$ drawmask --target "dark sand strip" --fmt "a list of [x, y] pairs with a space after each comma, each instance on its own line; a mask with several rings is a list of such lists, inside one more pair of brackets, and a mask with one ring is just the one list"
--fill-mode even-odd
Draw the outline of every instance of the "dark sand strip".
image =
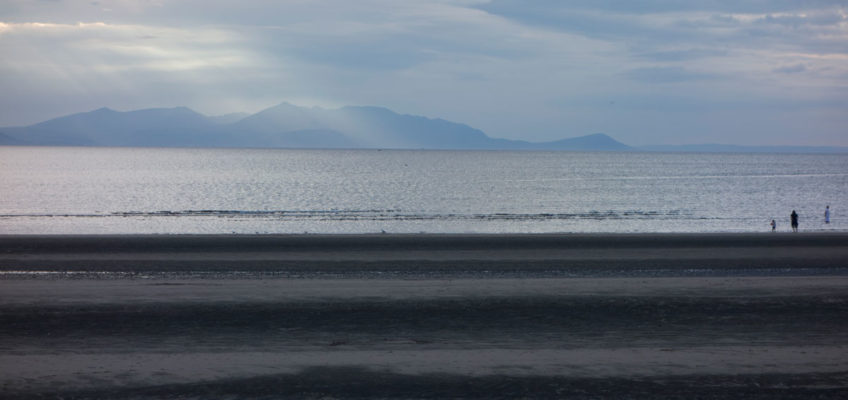
[[156, 271], [251, 271], [265, 273], [285, 273], [291, 278], [303, 273], [310, 277], [322, 275], [372, 278], [379, 272], [424, 276], [429, 274], [468, 276], [481, 271], [522, 277], [530, 275], [552, 276], [619, 275], [628, 272], [645, 275], [678, 273], [685, 270], [712, 271], [769, 270], [771, 274], [779, 270], [793, 269], [802, 274], [844, 274], [848, 265], [848, 233], [762, 234], [728, 234], [492, 235], [266, 235], [246, 236], [224, 235], [30, 236], [0, 236], [0, 271], [110, 271], [121, 272]]
[[848, 277], [762, 278], [715, 278], [595, 279], [528, 280], [382, 281], [192, 281], [185, 285], [163, 285], [141, 281], [7, 281], [0, 311], [0, 334], [6, 351], [39, 354], [70, 352], [104, 353], [142, 348], [146, 352], [229, 352], [236, 342], [242, 351], [302, 351], [308, 349], [404, 350], [412, 347], [422, 350], [607, 348], [664, 346], [684, 349], [714, 345], [783, 346], [848, 344]]

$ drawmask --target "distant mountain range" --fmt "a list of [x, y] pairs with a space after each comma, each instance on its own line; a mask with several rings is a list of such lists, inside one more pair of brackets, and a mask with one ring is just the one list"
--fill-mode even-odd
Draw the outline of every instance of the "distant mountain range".
[[635, 148], [640, 151], [663, 152], [687, 152], [710, 153], [835, 153], [848, 153], [848, 147], [808, 146], [748, 146], [717, 144], [699, 144], [695, 145], [660, 145], [644, 146]]
[[[463, 124], [418, 116], [398, 114], [386, 108], [374, 107], [345, 107], [337, 109], [309, 108], [283, 103], [254, 114], [230, 114], [214, 117], [205, 116], [185, 107], [144, 109], [135, 111], [121, 112], [105, 108], [61, 117], [25, 127], [0, 128], [0, 145], [93, 146], [172, 147], [324, 148], [458, 149], [509, 150], [622, 151], [757, 151], [752, 148], [738, 146], [686, 147], [654, 147], [636, 148], [625, 145], [604, 134], [596, 134], [548, 142], [532, 142], [492, 138], [481, 131]], [[848, 152], [847, 148], [786, 148], [770, 147], [768, 151], [782, 151]]]

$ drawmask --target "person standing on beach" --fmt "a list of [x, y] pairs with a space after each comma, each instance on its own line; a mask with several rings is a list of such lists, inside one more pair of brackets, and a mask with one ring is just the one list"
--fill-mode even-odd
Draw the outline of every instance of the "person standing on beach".
[[772, 232], [774, 232], [776, 229], [776, 221], [773, 219], [770, 224]]
[[798, 229], [798, 215], [795, 210], [793, 210], [790, 216], [792, 231], [797, 233]]
[[827, 205], [824, 214], [824, 218], [825, 224], [829, 224], [830, 222], [830, 214], [829, 205]]

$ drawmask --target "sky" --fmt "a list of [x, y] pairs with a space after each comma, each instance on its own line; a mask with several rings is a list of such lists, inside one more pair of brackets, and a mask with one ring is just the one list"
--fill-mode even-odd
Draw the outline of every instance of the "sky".
[[629, 145], [714, 143], [748, 145], [848, 145], [848, 0], [702, 0], [698, 1], [532, 0], [278, 0], [99, 0], [1, 0], [0, 15], [0, 126], [26, 125], [63, 115], [106, 107], [124, 111], [144, 108], [187, 106], [206, 115], [259, 111], [282, 102], [331, 108], [347, 105], [378, 105], [401, 113], [441, 118], [474, 126], [493, 137], [543, 141], [603, 132]]

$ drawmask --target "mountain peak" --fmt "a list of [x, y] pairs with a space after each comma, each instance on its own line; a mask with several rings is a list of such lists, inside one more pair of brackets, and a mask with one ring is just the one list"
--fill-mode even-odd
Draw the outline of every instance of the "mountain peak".
[[261, 111], [260, 112], [271, 110], [291, 110], [302, 109], [302, 107], [297, 106], [291, 103], [287, 102], [284, 101]]

